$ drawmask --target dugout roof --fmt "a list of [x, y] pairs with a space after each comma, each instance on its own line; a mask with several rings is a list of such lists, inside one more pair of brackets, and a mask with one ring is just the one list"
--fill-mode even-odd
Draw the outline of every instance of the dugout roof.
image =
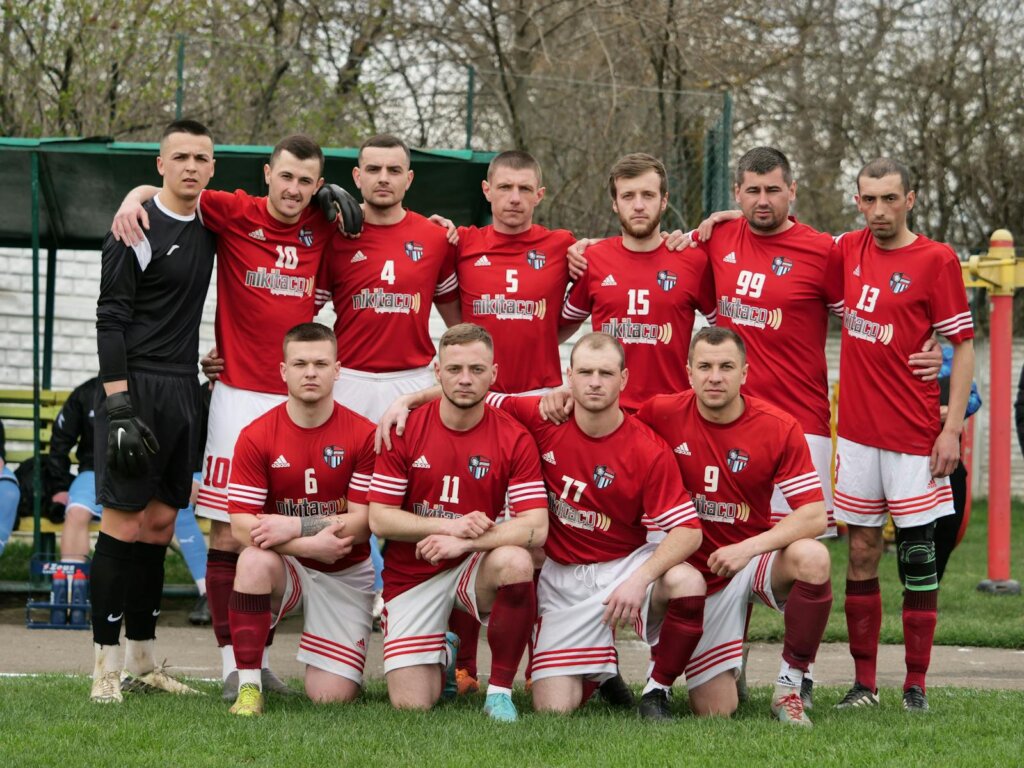
[[[0, 247], [32, 247], [33, 194], [33, 156], [37, 169], [40, 248], [99, 249], [116, 209], [127, 191], [140, 184], [160, 185], [155, 166], [158, 144], [117, 142], [104, 138], [82, 139], [36, 139], [0, 138]], [[406, 198], [407, 207], [425, 214], [440, 213], [460, 224], [488, 224], [490, 211], [479, 187], [493, 154], [461, 150], [412, 150], [415, 179]], [[273, 147], [266, 146], [215, 145], [216, 173], [210, 187], [229, 190], [240, 188], [258, 196], [267, 193], [262, 169]], [[325, 149], [325, 179], [337, 183], [358, 196], [350, 176], [358, 151], [349, 147]]]

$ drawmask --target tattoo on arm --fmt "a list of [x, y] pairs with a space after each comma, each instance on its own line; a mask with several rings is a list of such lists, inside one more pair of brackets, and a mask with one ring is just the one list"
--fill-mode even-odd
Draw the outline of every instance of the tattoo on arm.
[[334, 516], [305, 516], [301, 518], [301, 537], [314, 536], [336, 520]]
[[528, 549], [532, 547], [532, 543], [534, 539], [534, 533], [535, 529], [531, 528], [529, 533], [529, 537], [527, 542], [525, 546]]

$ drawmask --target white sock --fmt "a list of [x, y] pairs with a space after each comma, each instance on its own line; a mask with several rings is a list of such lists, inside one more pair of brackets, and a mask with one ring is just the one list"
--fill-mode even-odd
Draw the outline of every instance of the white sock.
[[222, 658], [222, 681], [225, 681], [231, 672], [237, 671], [233, 649], [233, 645], [229, 644], [219, 648]]
[[262, 656], [261, 667], [264, 669], [270, 669], [269, 651], [269, 647], [264, 647]]
[[198, 592], [200, 596], [206, 596], [206, 581], [205, 577], [195, 581]]
[[784, 660], [780, 663], [780, 669], [779, 674], [775, 683], [775, 696], [787, 695], [794, 692], [794, 688], [799, 693], [803, 678], [803, 671], [792, 667]]
[[153, 653], [154, 640], [134, 640], [128, 639], [126, 643], [125, 662], [125, 669], [134, 676], [144, 675], [152, 671], [156, 666]]
[[262, 692], [261, 670], [257, 669], [239, 669], [238, 672], [239, 682], [239, 686], [246, 684], [252, 684], [257, 686]]
[[649, 678], [642, 692], [642, 696], [653, 690], [664, 690], [671, 696], [672, 687], [661, 684], [655, 681], [653, 678]]
[[813, 680], [813, 670], [814, 666], [813, 663], [808, 666], [808, 671], [803, 675], [804, 679]]
[[486, 695], [499, 694], [503, 694], [511, 696], [512, 692], [511, 688], [502, 687], [491, 684], [489, 684], [486, 690]]
[[96, 679], [109, 672], [120, 672], [122, 667], [121, 656], [121, 645], [101, 645], [94, 642], [94, 665], [93, 678]]

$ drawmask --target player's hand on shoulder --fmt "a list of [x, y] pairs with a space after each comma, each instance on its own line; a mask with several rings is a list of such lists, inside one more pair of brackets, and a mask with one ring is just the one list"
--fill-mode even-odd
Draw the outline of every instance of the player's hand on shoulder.
[[391, 439], [391, 430], [394, 429], [396, 435], [401, 436], [404, 432], [410, 410], [407, 397], [403, 395], [395, 399], [382, 415], [377, 425], [374, 440], [375, 453], [380, 454], [384, 448], [390, 451], [393, 447]]
[[145, 238], [145, 230], [150, 229], [150, 224], [148, 214], [141, 203], [130, 196], [125, 198], [115, 215], [111, 227], [111, 232], [116, 240], [130, 246], [139, 245]]
[[432, 534], [417, 542], [416, 551], [416, 557], [434, 565], [444, 560], [459, 557], [469, 551], [469, 539], [442, 534]]
[[565, 422], [571, 414], [573, 409], [573, 401], [568, 388], [562, 387], [546, 392], [541, 398], [539, 405], [539, 412], [542, 419], [557, 424]]
[[923, 381], [932, 381], [938, 378], [942, 364], [942, 351], [941, 346], [935, 338], [930, 338], [925, 341], [920, 352], [911, 354], [908, 359], [912, 374]]
[[495, 525], [494, 521], [484, 513], [480, 511], [474, 511], [460, 517], [446, 521], [445, 533], [450, 536], [462, 539], [475, 539], [482, 535]]
[[586, 248], [601, 241], [597, 238], [581, 238], [569, 247], [566, 254], [570, 276], [574, 280], [578, 280], [581, 275], [585, 272], [588, 263], [585, 254]]
[[260, 522], [250, 530], [250, 538], [253, 544], [263, 549], [268, 549], [285, 543], [301, 535], [301, 518], [279, 515], [267, 515], [259, 514], [256, 519]]
[[[727, 210], [715, 212], [701, 222], [697, 229], [698, 237], [700, 242], [707, 242], [710, 238], [714, 228], [717, 224], [726, 222], [740, 217], [743, 213], [738, 210]], [[696, 242], [693, 243], [695, 247]]]
[[217, 347], [213, 346], [206, 355], [201, 358], [200, 363], [203, 374], [209, 381], [217, 381], [225, 366], [225, 360], [219, 356]]
[[316, 201], [328, 222], [337, 224], [338, 233], [350, 238], [356, 238], [361, 234], [363, 223], [363, 211], [356, 199], [339, 185], [326, 183], [316, 192]]
[[684, 232], [681, 230], [677, 229], [670, 232], [662, 231], [660, 234], [667, 249], [671, 251], [681, 251], [689, 247], [696, 247], [697, 243], [692, 240], [689, 232]]
[[708, 568], [718, 576], [729, 578], [733, 576], [745, 567], [753, 557], [744, 542], [740, 542], [722, 547], [712, 552], [708, 559]]
[[457, 245], [459, 241], [458, 229], [453, 221], [438, 214], [434, 214], [427, 218], [431, 222], [446, 229], [448, 242], [452, 245]]
[[634, 574], [618, 585], [603, 603], [606, 607], [602, 617], [602, 623], [610, 627], [631, 625], [638, 618], [640, 610], [646, 598], [648, 584]]

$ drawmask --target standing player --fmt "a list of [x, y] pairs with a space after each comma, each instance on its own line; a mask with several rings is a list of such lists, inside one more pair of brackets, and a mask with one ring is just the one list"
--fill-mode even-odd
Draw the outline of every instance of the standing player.
[[[534, 707], [539, 710], [572, 711], [586, 701], [597, 682], [615, 677], [618, 669], [614, 637], [615, 627], [628, 622], [645, 641], [657, 646], [653, 671], [645, 692], [661, 691], [641, 700], [640, 715], [660, 719], [669, 717], [665, 693], [682, 671], [701, 636], [705, 586], [699, 572], [684, 562], [701, 544], [700, 526], [668, 446], [653, 431], [619, 409], [619, 394], [628, 382], [623, 346], [616, 338], [600, 332], [583, 336], [572, 349], [568, 379], [576, 407], [570, 420], [557, 426], [539, 417], [539, 398], [488, 397], [526, 426], [538, 441], [549, 498], [549, 534], [544, 548], [547, 555], [538, 586], [538, 619], [532, 670]], [[659, 544], [646, 543], [650, 529], [669, 532]]]
[[[736, 676], [740, 670], [748, 601], [755, 599], [785, 614], [785, 634], [781, 665], [772, 702], [772, 712], [783, 722], [810, 726], [800, 694], [802, 676], [813, 661], [827, 623], [832, 600], [828, 549], [814, 538], [826, 528], [821, 486], [798, 422], [788, 414], [762, 400], [739, 394], [747, 373], [744, 343], [733, 330], [705, 327], [692, 338], [687, 368], [694, 390], [650, 399], [637, 414], [672, 446], [686, 485], [691, 490], [704, 533], [702, 545], [691, 561], [708, 581], [703, 636], [686, 669], [691, 706], [698, 715], [731, 714], [737, 707]], [[781, 487], [794, 512], [773, 525], [769, 501], [775, 484]]]
[[281, 375], [289, 390], [287, 401], [244, 427], [235, 446], [229, 495], [232, 528], [242, 547], [229, 609], [232, 642], [239, 672], [239, 692], [231, 713], [246, 716], [263, 714], [261, 658], [269, 631], [284, 615], [301, 607], [305, 618], [298, 659], [306, 664], [305, 684], [307, 695], [317, 702], [350, 701], [359, 693], [371, 625], [373, 570], [369, 557], [366, 496], [373, 470], [372, 423], [334, 401], [333, 388], [339, 374], [336, 339], [330, 328], [310, 322], [291, 329], [284, 337]]
[[[97, 307], [97, 341], [102, 388], [97, 388], [95, 419], [95, 464], [97, 499], [104, 509], [92, 567], [91, 596], [95, 660], [91, 698], [95, 702], [121, 702], [123, 690], [163, 690], [175, 693], [198, 693], [167, 675], [154, 663], [153, 646], [163, 584], [164, 560], [178, 510], [189, 503], [200, 405], [195, 377], [200, 321], [213, 267], [216, 242], [195, 215], [199, 198], [214, 172], [213, 141], [208, 129], [192, 120], [172, 122], [163, 133], [156, 167], [164, 182], [146, 208], [151, 222], [148, 235], [131, 248], [108, 235], [103, 244], [100, 294]], [[126, 631], [125, 680], [122, 685], [119, 639], [123, 618]]]
[[622, 157], [611, 170], [609, 183], [612, 205], [620, 220], [623, 236], [603, 240], [587, 249], [588, 268], [568, 293], [561, 314], [568, 336], [592, 313], [594, 327], [619, 339], [627, 350], [627, 365], [633, 372], [633, 385], [623, 392], [622, 406], [631, 413], [652, 396], [687, 390], [690, 385], [680, 361], [686, 352], [697, 309], [714, 321], [713, 279], [704, 257], [686, 252], [674, 254], [664, 244], [658, 227], [668, 203], [667, 176], [663, 164], [651, 155], [636, 153]]
[[[441, 695], [443, 664], [455, 665], [445, 646], [445, 629], [454, 606], [489, 626], [488, 638], [493, 660], [485, 711], [494, 719], [508, 721], [518, 719], [510, 694], [512, 683], [537, 615], [530, 548], [542, 546], [548, 530], [546, 499], [536, 447], [527, 432], [512, 418], [483, 403], [496, 374], [490, 335], [485, 330], [469, 323], [451, 327], [441, 338], [435, 370], [444, 396], [439, 402], [417, 409], [409, 418], [403, 435], [393, 437], [394, 449], [378, 456], [370, 492], [370, 525], [375, 534], [390, 540], [385, 554], [384, 663], [391, 703], [398, 708], [430, 708]], [[494, 525], [505, 506], [506, 492], [512, 517], [500, 525]]]
[[[197, 514], [211, 519], [211, 547], [208, 554], [207, 588], [215, 635], [222, 654], [225, 699], [234, 700], [238, 688], [228, 622], [228, 604], [240, 547], [232, 535], [228, 515], [228, 485], [235, 442], [242, 427], [286, 399], [286, 388], [279, 375], [279, 360], [274, 347], [265, 343], [266, 338], [282, 338], [291, 327], [311, 320], [316, 310], [315, 288], [323, 255], [335, 229], [310, 202], [322, 185], [323, 152], [308, 136], [292, 135], [277, 144], [263, 170], [269, 196], [256, 198], [239, 189], [234, 193], [208, 190], [199, 199], [198, 212], [204, 226], [217, 235], [218, 273], [218, 298], [215, 324], [216, 346], [226, 360], [211, 399], [202, 484], [196, 509]], [[114, 232], [127, 241], [140, 234], [138, 202], [154, 190], [142, 186], [129, 194], [115, 218]], [[266, 669], [264, 687], [284, 693], [288, 688]]]
[[[882, 157], [869, 163], [859, 172], [857, 204], [868, 226], [840, 238], [845, 287], [836, 477], [836, 513], [849, 527], [849, 559], [845, 607], [856, 682], [837, 707], [877, 706], [876, 663], [882, 609], [877, 570], [883, 549], [882, 528], [889, 512], [896, 526], [897, 551], [904, 581], [903, 622], [907, 672], [903, 689], [903, 707], [910, 712], [928, 710], [925, 681], [936, 623], [938, 587], [934, 539], [935, 519], [954, 513], [948, 477], [958, 463], [960, 437], [973, 374], [973, 325], [958, 260], [951, 248], [910, 231], [906, 220], [916, 200], [906, 167], [894, 160]], [[945, 424], [939, 421], [939, 385], [934, 382], [923, 383], [911, 375], [903, 361], [936, 331], [954, 344]]]

